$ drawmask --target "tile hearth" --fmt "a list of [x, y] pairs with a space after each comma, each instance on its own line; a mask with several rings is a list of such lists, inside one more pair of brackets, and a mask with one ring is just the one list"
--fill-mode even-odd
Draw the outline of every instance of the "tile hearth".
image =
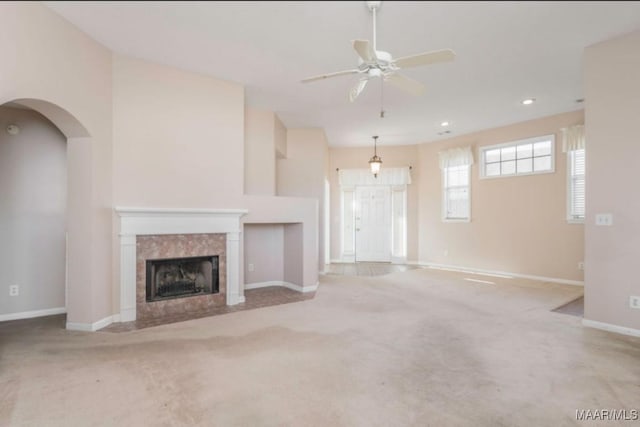
[[302, 301], [313, 299], [316, 292], [303, 293], [279, 286], [271, 286], [269, 287], [260, 288], [245, 291], [246, 302], [231, 306], [222, 305], [210, 307], [206, 310], [178, 313], [158, 319], [139, 319], [135, 321], [128, 322], [114, 323], [98, 331], [103, 332], [126, 332], [156, 326], [189, 320], [235, 312]]

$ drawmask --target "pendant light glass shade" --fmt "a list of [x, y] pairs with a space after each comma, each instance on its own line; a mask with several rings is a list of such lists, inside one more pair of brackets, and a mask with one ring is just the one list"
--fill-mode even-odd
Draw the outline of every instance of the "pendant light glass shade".
[[377, 174], [380, 172], [382, 161], [381, 157], [377, 156], [377, 140], [378, 136], [373, 136], [374, 140], [374, 155], [369, 161], [370, 168], [375, 177], [377, 178]]

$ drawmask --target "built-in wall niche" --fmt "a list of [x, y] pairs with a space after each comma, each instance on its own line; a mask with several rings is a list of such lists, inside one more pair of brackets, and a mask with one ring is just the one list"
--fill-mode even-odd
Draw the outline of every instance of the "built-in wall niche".
[[301, 291], [303, 287], [303, 223], [262, 223], [258, 224], [244, 223], [244, 277], [245, 289], [249, 289], [267, 286], [284, 286]]

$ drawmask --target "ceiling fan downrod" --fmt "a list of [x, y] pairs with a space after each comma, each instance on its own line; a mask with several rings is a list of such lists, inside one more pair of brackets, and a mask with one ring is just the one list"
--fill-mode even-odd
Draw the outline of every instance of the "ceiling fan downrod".
[[377, 11], [380, 7], [381, 1], [368, 1], [367, 4], [368, 8], [372, 11], [373, 17], [373, 51], [376, 52], [377, 50], [377, 32], [376, 15]]

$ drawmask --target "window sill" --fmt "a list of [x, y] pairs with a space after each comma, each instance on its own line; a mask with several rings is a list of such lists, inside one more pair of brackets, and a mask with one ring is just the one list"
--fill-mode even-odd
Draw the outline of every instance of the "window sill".
[[585, 223], [584, 219], [567, 219], [567, 223], [570, 224], [583, 224]]

